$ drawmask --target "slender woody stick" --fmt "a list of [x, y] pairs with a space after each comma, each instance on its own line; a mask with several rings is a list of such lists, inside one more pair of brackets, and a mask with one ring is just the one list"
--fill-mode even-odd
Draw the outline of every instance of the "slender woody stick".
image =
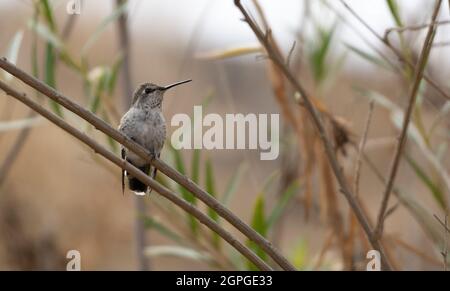
[[[130, 67], [130, 41], [128, 26], [128, 18], [129, 12], [127, 11], [120, 15], [117, 21], [117, 24], [120, 49], [123, 55], [121, 68], [120, 69], [120, 76], [122, 83], [122, 93], [123, 95], [121, 99], [124, 110], [131, 105], [131, 100], [133, 92], [132, 83], [132, 79]], [[140, 216], [148, 214], [146, 212], [145, 201], [136, 196], [135, 199], [135, 210], [138, 215], [135, 215], [135, 233], [137, 256], [139, 264], [140, 270], [146, 271], [151, 269], [149, 258], [145, 256], [144, 251], [145, 247], [148, 246], [148, 240], [145, 231], [145, 225]], [[128, 5], [127, 0], [116, 0], [116, 9], [120, 8], [123, 5]]]
[[195, 196], [202, 201], [242, 233], [259, 246], [279, 265], [285, 270], [296, 270], [294, 266], [265, 238], [244, 222], [231, 211], [187, 177], [178, 172], [163, 161], [159, 159], [153, 159], [146, 149], [131, 140], [89, 111], [79, 105], [44, 83], [23, 71], [8, 61], [4, 58], [0, 58], [0, 67], [56, 102], [85, 120], [96, 128], [126, 147], [133, 152], [150, 163], [163, 173], [191, 192]]
[[383, 269], [388, 270], [392, 270], [390, 263], [380, 242], [378, 239], [373, 239], [372, 230], [366, 217], [346, 180], [345, 176], [338, 162], [331, 142], [327, 136], [324, 124], [319, 113], [311, 101], [310, 96], [285, 64], [284, 60], [282, 57], [270, 43], [269, 32], [264, 33], [252, 19], [248, 13], [242, 5], [240, 0], [234, 0], [235, 4], [243, 14], [244, 18], [260, 42], [265, 48], [268, 56], [273, 62], [282, 72], [295, 89], [302, 97], [303, 103], [309, 113], [316, 128], [323, 144], [326, 155], [335, 175], [340, 187], [340, 190], [344, 195], [365, 233], [373, 248], [380, 252]]
[[386, 212], [389, 200], [398, 170], [402, 154], [403, 153], [407, 138], [408, 129], [412, 113], [415, 106], [419, 88], [424, 72], [436, 30], [437, 25], [435, 23], [441, 6], [442, 0], [437, 0], [434, 9], [431, 22], [422, 49], [415, 71], [415, 76], [413, 85], [411, 89], [408, 106], [405, 115], [404, 113], [403, 125], [389, 173], [388, 180], [384, 193], [381, 206], [379, 211], [376, 228], [373, 235], [377, 238], [381, 237], [382, 235]]
[[28, 98], [25, 94], [21, 94], [4, 83], [0, 80], [0, 88], [8, 94], [28, 106], [53, 123], [92, 148], [94, 152], [101, 155], [116, 165], [125, 170], [145, 184], [153, 189], [164, 197], [195, 217], [202, 223], [219, 235], [244, 256], [262, 270], [268, 271], [273, 269], [268, 265], [248, 248], [236, 239], [228, 232], [215, 222], [196, 208], [182, 199], [176, 194], [162, 186], [147, 175], [126, 161], [120, 158], [100, 145], [96, 141], [72, 126], [40, 105]]
[[[407, 65], [412, 69], [415, 69], [415, 65], [409, 60], [394, 46], [386, 39], [381, 36], [361, 17], [343, 0], [340, 0], [344, 7], [367, 29], [381, 42], [389, 48], [396, 56], [399, 60]], [[428, 83], [431, 86], [439, 92], [441, 96], [449, 100], [450, 100], [450, 95], [443, 90], [431, 77], [424, 73], [423, 77]]]

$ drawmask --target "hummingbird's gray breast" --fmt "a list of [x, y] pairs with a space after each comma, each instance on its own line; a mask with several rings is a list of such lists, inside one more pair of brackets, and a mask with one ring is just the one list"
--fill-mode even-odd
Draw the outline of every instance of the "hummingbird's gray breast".
[[[132, 107], [122, 118], [119, 127], [119, 131], [148, 150], [150, 153], [157, 155], [161, 152], [166, 136], [166, 129], [165, 120], [160, 110], [143, 110], [140, 108], [136, 108]], [[141, 164], [146, 162], [131, 152], [127, 152], [127, 158], [134, 161], [136, 164]]]

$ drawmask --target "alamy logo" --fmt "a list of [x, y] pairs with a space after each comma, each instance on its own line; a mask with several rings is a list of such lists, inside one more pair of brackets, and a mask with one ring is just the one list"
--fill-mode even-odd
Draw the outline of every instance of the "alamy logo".
[[370, 260], [367, 265], [366, 268], [367, 271], [380, 271], [381, 269], [381, 259], [380, 252], [376, 250], [371, 250], [367, 253], [366, 258]]
[[66, 10], [69, 15], [72, 15], [77, 14], [77, 15], [81, 14], [81, 0], [72, 0], [68, 1], [66, 6]]
[[[214, 113], [203, 115], [202, 106], [194, 106], [193, 122], [188, 114], [175, 114], [171, 120], [171, 126], [180, 126], [173, 133], [171, 137], [171, 144], [176, 150], [183, 149], [240, 149], [261, 150], [260, 157], [261, 160], [273, 160], [277, 158], [279, 154], [279, 114], [270, 114], [270, 128], [269, 126], [269, 114], [255, 114], [251, 113], [246, 115], [240, 114], [225, 114], [225, 121], [222, 116]], [[203, 132], [203, 127], [208, 127], [207, 131]]]
[[66, 270], [69, 271], [80, 271], [81, 269], [81, 255], [79, 251], [77, 250], [69, 250], [67, 253], [66, 258], [69, 259], [70, 259], [67, 264], [66, 266]]

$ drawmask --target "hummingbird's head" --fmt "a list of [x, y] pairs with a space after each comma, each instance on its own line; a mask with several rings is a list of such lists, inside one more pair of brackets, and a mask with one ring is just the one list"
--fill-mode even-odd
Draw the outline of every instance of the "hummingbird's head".
[[165, 86], [160, 86], [150, 83], [145, 83], [140, 85], [134, 93], [133, 96], [132, 104], [150, 108], [161, 108], [163, 97], [165, 92], [169, 89], [176, 86], [192, 81], [193, 80], [187, 80], [178, 82]]

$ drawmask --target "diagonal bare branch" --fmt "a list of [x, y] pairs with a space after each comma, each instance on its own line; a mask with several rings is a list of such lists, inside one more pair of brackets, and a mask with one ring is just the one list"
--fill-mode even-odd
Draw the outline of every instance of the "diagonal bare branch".
[[[344, 0], [339, 0], [342, 4], [355, 18], [357, 20], [368, 30], [381, 42], [393, 52], [398, 59], [398, 60], [407, 65], [410, 69], [415, 69], [415, 65], [409, 60], [394, 46], [376, 32], [362, 17], [357, 14], [355, 10], [350, 7]], [[440, 95], [450, 101], [450, 95], [442, 89], [440, 85], [439, 85], [428, 75], [424, 73], [423, 79], [440, 94]]]
[[231, 211], [187, 177], [178, 172], [163, 161], [159, 159], [152, 159], [151, 154], [142, 147], [125, 136], [98, 117], [52, 88], [44, 83], [23, 71], [8, 61], [4, 58], [0, 58], [0, 67], [22, 81], [85, 120], [98, 129], [129, 149], [142, 158], [146, 160], [164, 174], [185, 188], [207, 205], [259, 246], [279, 265], [285, 270], [295, 270], [295, 267], [265, 238], [249, 226]]
[[161, 185], [131, 164], [112, 153], [84, 133], [73, 127], [65, 121], [30, 99], [24, 94], [18, 92], [1, 81], [0, 82], [0, 88], [9, 95], [15, 98], [31, 108], [55, 124], [93, 149], [95, 153], [99, 154], [106, 158], [119, 167], [125, 170], [153, 189], [164, 197], [195, 217], [203, 224], [218, 234], [239, 252], [262, 270], [269, 271], [273, 269], [247, 247], [240, 242], [228, 232], [214, 221], [193, 206], [182, 199], [176, 194]]

